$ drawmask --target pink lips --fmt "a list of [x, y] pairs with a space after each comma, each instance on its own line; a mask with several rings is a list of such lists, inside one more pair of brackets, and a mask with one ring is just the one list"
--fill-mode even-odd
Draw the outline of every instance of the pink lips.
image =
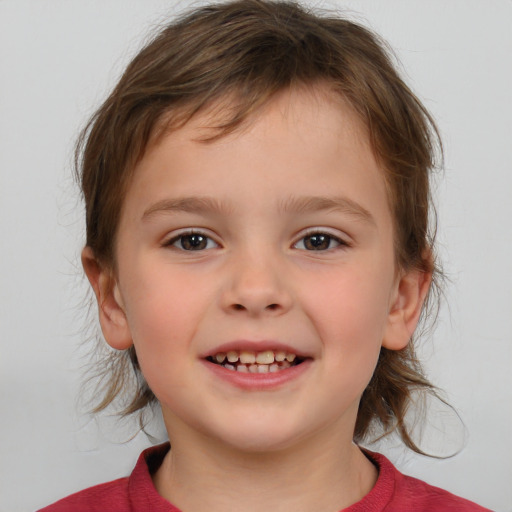
[[245, 390], [260, 391], [268, 390], [277, 388], [297, 378], [305, 372], [310, 366], [313, 360], [307, 359], [300, 364], [274, 373], [244, 373], [227, 369], [220, 365], [215, 364], [203, 359], [203, 362], [212, 373], [217, 377], [232, 385]]
[[[288, 345], [273, 341], [261, 341], [238, 340], [227, 343], [218, 346], [214, 349], [209, 351], [202, 356], [202, 362], [214, 376], [229, 384], [244, 390], [253, 391], [260, 391], [276, 389], [299, 377], [307, 371], [311, 365], [313, 361], [311, 357], [297, 349]], [[219, 353], [226, 353], [230, 351], [239, 351], [262, 352], [267, 350], [271, 350], [275, 352], [281, 351], [287, 353], [292, 353], [302, 360], [300, 364], [272, 373], [244, 373], [228, 369], [207, 359], [213, 357]]]

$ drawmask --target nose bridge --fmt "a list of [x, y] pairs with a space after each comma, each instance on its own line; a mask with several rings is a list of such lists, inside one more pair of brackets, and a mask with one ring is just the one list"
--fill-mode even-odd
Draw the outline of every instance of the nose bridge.
[[250, 250], [245, 250], [235, 255], [228, 263], [229, 284], [224, 293], [223, 304], [229, 311], [244, 311], [251, 315], [266, 314], [278, 314], [287, 311], [291, 305], [291, 291], [287, 283], [285, 270], [282, 260], [284, 256], [267, 245]]

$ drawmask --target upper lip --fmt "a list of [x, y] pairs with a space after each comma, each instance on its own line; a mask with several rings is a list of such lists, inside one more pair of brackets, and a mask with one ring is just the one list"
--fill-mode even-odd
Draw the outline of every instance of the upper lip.
[[310, 355], [299, 349], [290, 345], [281, 342], [269, 340], [236, 340], [224, 343], [215, 347], [202, 355], [201, 358], [213, 357], [217, 354], [222, 353], [226, 353], [230, 351], [235, 351], [239, 352], [243, 351], [254, 352], [256, 353], [271, 350], [275, 352], [280, 351], [295, 355], [302, 358], [311, 357]]

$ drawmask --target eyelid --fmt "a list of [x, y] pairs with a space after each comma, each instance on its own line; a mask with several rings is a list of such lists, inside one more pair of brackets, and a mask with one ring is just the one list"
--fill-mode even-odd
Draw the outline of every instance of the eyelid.
[[[167, 247], [173, 247], [173, 244], [177, 241], [182, 237], [188, 236], [195, 235], [201, 236], [213, 241], [217, 248], [221, 246], [214, 235], [208, 230], [201, 228], [182, 228], [184, 229], [174, 231], [165, 237], [162, 243], [162, 246]], [[183, 249], [177, 249], [180, 250], [185, 250]]]
[[321, 227], [317, 227], [307, 228], [298, 233], [292, 246], [295, 247], [300, 241], [309, 236], [323, 234], [328, 236], [339, 243], [339, 246], [335, 248], [317, 252], [326, 252], [334, 250], [338, 248], [342, 248], [351, 247], [352, 245], [349, 239], [349, 236], [339, 231], [332, 228]]

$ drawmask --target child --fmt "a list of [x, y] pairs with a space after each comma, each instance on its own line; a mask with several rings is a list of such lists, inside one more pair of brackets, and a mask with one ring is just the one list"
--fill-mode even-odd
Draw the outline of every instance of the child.
[[121, 511], [305, 511], [474, 511], [486, 509], [398, 472], [384, 456], [357, 447], [377, 432], [397, 431], [407, 446], [419, 452], [404, 418], [413, 393], [432, 391], [413, 352], [412, 336], [422, 312], [429, 304], [438, 274], [430, 225], [429, 171], [433, 166], [438, 134], [428, 113], [397, 75], [377, 39], [365, 29], [346, 20], [317, 17], [295, 4], [258, 0], [240, 0], [198, 9], [165, 29], [131, 62], [116, 88], [92, 120], [81, 142], [80, 177], [86, 206], [87, 238], [81, 261], [97, 298], [101, 327], [107, 343], [118, 352], [102, 409], [120, 393], [128, 362], [139, 384], [122, 414], [131, 414], [159, 402], [171, 443], [144, 451], [131, 476], [80, 492], [42, 510], [50, 512], [98, 510]]

